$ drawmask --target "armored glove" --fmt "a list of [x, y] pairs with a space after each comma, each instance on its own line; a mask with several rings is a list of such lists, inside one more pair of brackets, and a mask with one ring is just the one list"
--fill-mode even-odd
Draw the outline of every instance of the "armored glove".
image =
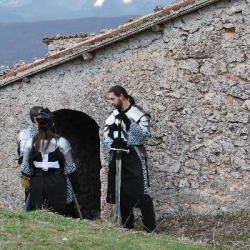
[[119, 120], [121, 120], [125, 123], [126, 127], [126, 130], [129, 130], [131, 122], [131, 121], [127, 116], [127, 115], [123, 113], [120, 113], [116, 115], [115, 118]]
[[113, 139], [113, 135], [114, 131], [117, 131], [118, 130], [118, 126], [114, 123], [110, 125], [109, 124], [108, 129], [109, 129], [108, 136]]

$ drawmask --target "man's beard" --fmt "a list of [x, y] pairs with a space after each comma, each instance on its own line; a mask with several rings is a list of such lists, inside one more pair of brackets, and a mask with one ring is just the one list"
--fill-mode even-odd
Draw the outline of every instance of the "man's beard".
[[114, 106], [116, 109], [121, 110], [122, 106], [122, 101], [120, 100], [117, 101], [119, 102], [115, 105]]

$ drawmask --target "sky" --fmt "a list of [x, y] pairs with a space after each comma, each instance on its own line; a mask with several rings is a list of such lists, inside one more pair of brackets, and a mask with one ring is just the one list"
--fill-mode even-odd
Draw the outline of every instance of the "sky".
[[[73, 34], [83, 32], [96, 33], [94, 21], [87, 26], [83, 26], [81, 22], [82, 18], [86, 18], [93, 17], [96, 21], [100, 19], [94, 17], [103, 17], [105, 21], [109, 17], [118, 17], [127, 20], [130, 18], [146, 15], [154, 12], [155, 6], [169, 6], [174, 0], [0, 0], [0, 49], [0, 72], [1, 70], [1, 65], [11, 65], [21, 60], [29, 62], [36, 58], [42, 58], [47, 52], [46, 46], [41, 41], [44, 36], [53, 36], [59, 34]], [[48, 22], [53, 20], [65, 20], [63, 21]], [[109, 28], [114, 26], [110, 25], [103, 28]], [[70, 21], [68, 25], [64, 23]], [[107, 25], [104, 21], [103, 25]], [[71, 26], [76, 22], [74, 26]]]
[[0, 22], [10, 23], [11, 22], [27, 22], [49, 20], [74, 19], [88, 17], [100, 16], [105, 17], [131, 15], [145, 15], [154, 12], [154, 8], [157, 6], [169, 6], [174, 0], [0, 0]]
[[[95, 7], [100, 7], [104, 4], [105, 0], [96, 0], [94, 4]], [[124, 4], [128, 3], [132, 3], [132, 0], [123, 0], [123, 3], [126, 3]]]

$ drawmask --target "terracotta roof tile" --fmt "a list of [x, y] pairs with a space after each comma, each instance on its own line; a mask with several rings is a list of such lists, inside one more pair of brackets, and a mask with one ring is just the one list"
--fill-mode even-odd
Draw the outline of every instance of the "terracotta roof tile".
[[[164, 8], [158, 11], [126, 23], [113, 30], [108, 30], [104, 33], [98, 34], [87, 39], [61, 51], [50, 55], [42, 59], [37, 60], [29, 64], [22, 65], [19, 67], [11, 70], [0, 76], [0, 87], [21, 79], [26, 76], [34, 74], [38, 72], [75, 58], [81, 54], [84, 50], [92, 51], [100, 47], [125, 38], [139, 32], [147, 29], [153, 26], [153, 25], [162, 23], [181, 15], [182, 15], [202, 7], [219, 1], [220, 0], [183, 0], [185, 1], [178, 2]], [[190, 10], [186, 10], [182, 12], [180, 12], [188, 6], [190, 6]], [[22, 73], [19, 77], [13, 78], [13, 77], [18, 75]], [[177, 13], [175, 16], [175, 11]], [[33, 71], [30, 69], [34, 69]]]

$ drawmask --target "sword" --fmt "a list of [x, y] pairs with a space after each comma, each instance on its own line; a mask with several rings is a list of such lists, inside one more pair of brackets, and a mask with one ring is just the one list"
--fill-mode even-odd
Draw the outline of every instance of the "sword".
[[73, 190], [73, 201], [75, 205], [75, 207], [77, 211], [78, 215], [80, 219], [80, 220], [84, 220], [83, 219], [80, 209], [77, 199]]
[[[115, 184], [116, 182], [115, 189], [115, 223], [118, 227], [121, 223], [120, 208], [120, 199], [121, 181], [121, 176], [122, 158], [122, 152], [126, 152], [129, 153], [129, 151], [128, 149], [116, 148], [112, 148], [110, 149], [116, 151], [116, 169]], [[118, 120], [118, 138], [121, 138], [121, 126], [122, 120]]]

